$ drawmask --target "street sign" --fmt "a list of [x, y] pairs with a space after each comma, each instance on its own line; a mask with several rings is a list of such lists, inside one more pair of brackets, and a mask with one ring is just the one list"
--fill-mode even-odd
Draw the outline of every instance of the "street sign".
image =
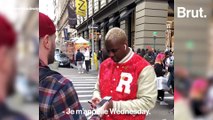
[[86, 16], [87, 8], [87, 0], [76, 0], [76, 14], [84, 17]]
[[158, 32], [154, 31], [153, 34], [153, 38], [154, 42], [153, 46], [155, 50], [156, 38], [158, 34]]
[[186, 43], [186, 48], [189, 50], [193, 50], [195, 46], [193, 41], [192, 40], [188, 40]]
[[153, 31], [153, 36], [157, 36], [158, 34], [159, 33], [155, 31], [154, 33]]

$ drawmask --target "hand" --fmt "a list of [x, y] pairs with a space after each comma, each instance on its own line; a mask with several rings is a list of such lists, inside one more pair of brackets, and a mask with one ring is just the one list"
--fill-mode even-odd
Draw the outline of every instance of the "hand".
[[110, 102], [106, 102], [104, 105], [96, 109], [95, 110], [96, 115], [97, 115], [101, 117], [105, 114], [108, 114], [108, 110]]
[[102, 100], [100, 98], [94, 97], [91, 99], [91, 107], [94, 108], [95, 108], [95, 106]]
[[109, 110], [108, 111], [113, 108], [113, 101], [111, 99], [108, 103], [107, 101], [107, 105], [103, 105], [105, 106], [105, 110]]
[[96, 109], [95, 110], [95, 114], [92, 115], [90, 119], [89, 117], [89, 120], [101, 120], [101, 118], [104, 114], [108, 114], [108, 110], [107, 112], [106, 108], [109, 104], [109, 102], [106, 102], [103, 106]]
[[96, 114], [100, 116], [101, 118], [104, 114], [108, 114], [110, 111], [109, 110], [113, 108], [113, 104], [112, 100], [109, 101], [104, 104], [104, 105], [99, 108], [96, 109]]

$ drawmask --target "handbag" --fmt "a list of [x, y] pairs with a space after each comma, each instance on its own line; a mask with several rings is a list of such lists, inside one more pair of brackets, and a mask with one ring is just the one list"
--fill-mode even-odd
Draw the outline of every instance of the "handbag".
[[170, 89], [167, 84], [168, 80], [168, 78], [161, 76], [162, 77], [158, 77], [156, 78], [157, 84], [157, 89], [160, 90], [169, 91]]

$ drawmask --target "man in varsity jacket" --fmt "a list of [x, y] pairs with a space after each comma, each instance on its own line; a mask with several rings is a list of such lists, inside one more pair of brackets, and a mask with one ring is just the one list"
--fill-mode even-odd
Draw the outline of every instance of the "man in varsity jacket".
[[[136, 112], [135, 114], [130, 113], [120, 114], [112, 113], [108, 112], [105, 116], [104, 114], [103, 119], [108, 120], [132, 120], [130, 119], [139, 120], [145, 120], [147, 114], [139, 111], [144, 111], [144, 112], [148, 111], [154, 107], [155, 105], [157, 94], [156, 84], [155, 77], [155, 73], [153, 67], [144, 59], [138, 55], [134, 53], [130, 47], [128, 47], [128, 41], [127, 37], [125, 33], [122, 29], [118, 28], [111, 28], [108, 32], [105, 38], [105, 47], [109, 54], [109, 58], [102, 62], [100, 69], [99, 79], [95, 86], [92, 101], [94, 105], [98, 104], [105, 96], [111, 96], [112, 99], [109, 105], [108, 110], [113, 109], [117, 111], [123, 111]], [[138, 110], [138, 113], [144, 113], [142, 114], [137, 114]]]

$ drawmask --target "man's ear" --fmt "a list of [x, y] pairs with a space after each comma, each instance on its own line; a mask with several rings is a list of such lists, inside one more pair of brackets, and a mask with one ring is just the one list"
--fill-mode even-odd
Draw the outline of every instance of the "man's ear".
[[127, 49], [127, 45], [125, 43], [124, 45], [124, 49], [126, 50]]
[[128, 48], [128, 41], [125, 41], [124, 43]]
[[49, 35], [45, 35], [42, 39], [43, 39], [42, 41], [42, 45], [45, 47], [43, 48], [50, 49], [51, 45], [49, 38], [50, 40], [50, 36]]
[[128, 42], [125, 42], [124, 44], [126, 47], [127, 49], [128, 47]]

